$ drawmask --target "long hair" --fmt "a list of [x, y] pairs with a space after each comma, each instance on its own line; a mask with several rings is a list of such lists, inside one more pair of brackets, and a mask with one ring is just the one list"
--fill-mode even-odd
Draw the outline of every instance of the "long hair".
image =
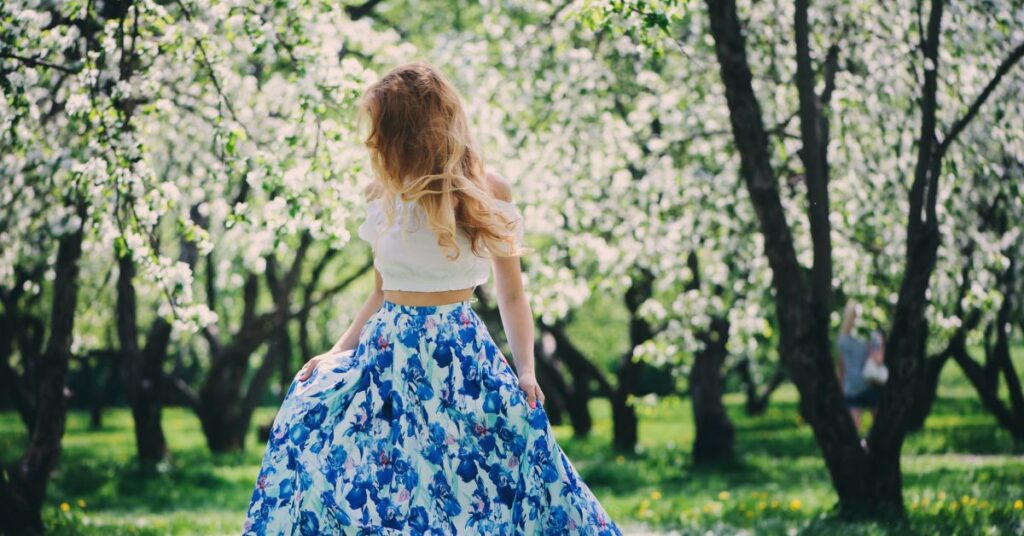
[[445, 249], [447, 258], [456, 259], [460, 254], [455, 234], [461, 229], [468, 235], [473, 253], [477, 255], [520, 256], [525, 252], [517, 243], [512, 229], [515, 222], [497, 209], [494, 196], [487, 185], [484, 165], [470, 133], [468, 122], [459, 96], [452, 84], [435, 68], [426, 62], [413, 62], [396, 67], [368, 88], [363, 96], [361, 106], [370, 125], [365, 143], [370, 152], [371, 164], [380, 185], [370, 196], [382, 198], [389, 225], [393, 221], [396, 201], [414, 202], [423, 208], [428, 226], [436, 233], [439, 245]]

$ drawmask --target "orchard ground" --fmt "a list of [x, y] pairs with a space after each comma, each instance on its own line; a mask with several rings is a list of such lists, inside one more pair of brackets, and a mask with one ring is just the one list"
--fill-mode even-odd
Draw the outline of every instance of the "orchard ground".
[[[1024, 534], [1024, 457], [1006, 432], [997, 427], [953, 363], [944, 372], [938, 402], [923, 431], [909, 437], [903, 460], [908, 519], [905, 525], [841, 522], [829, 513], [836, 499], [809, 428], [799, 422], [795, 391], [788, 385], [777, 392], [765, 416], [746, 417], [739, 395], [729, 395], [726, 401], [737, 428], [738, 462], [724, 466], [695, 469], [688, 456], [693, 430], [689, 401], [669, 397], [641, 408], [640, 451], [634, 456], [618, 456], [609, 449], [611, 426], [609, 406], [602, 400], [592, 403], [596, 424], [592, 438], [574, 440], [567, 425], [556, 428], [561, 445], [612, 516], [627, 534], [681, 533], [836, 534]], [[213, 456], [207, 450], [196, 417], [184, 408], [166, 409], [164, 424], [174, 457], [154, 474], [144, 475], [133, 463], [134, 444], [129, 411], [120, 408], [106, 412], [103, 430], [89, 431], [87, 413], [72, 411], [60, 466], [51, 483], [45, 513], [49, 534], [128, 534], [163, 535], [238, 534], [264, 448], [252, 434], [244, 453]], [[6, 463], [21, 451], [26, 435], [15, 413], [0, 414], [0, 455]], [[273, 418], [274, 408], [262, 408], [254, 422], [264, 423]], [[1024, 361], [1024, 348], [1017, 347], [1015, 361]]]

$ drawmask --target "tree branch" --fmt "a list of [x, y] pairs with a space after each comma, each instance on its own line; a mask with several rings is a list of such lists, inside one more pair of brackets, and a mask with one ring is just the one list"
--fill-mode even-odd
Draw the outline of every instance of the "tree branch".
[[1024, 55], [1024, 43], [1020, 43], [1013, 50], [1000, 64], [992, 78], [968, 109], [966, 113], [951, 125], [949, 133], [945, 136], [938, 149], [937, 156], [941, 159], [960, 134], [977, 114], [1004, 77]]
[[381, 3], [382, 0], [367, 0], [363, 4], [351, 5], [345, 7], [345, 11], [353, 21], [363, 18], [372, 14], [377, 5]]
[[69, 74], [77, 74], [80, 70], [53, 63], [40, 59], [23, 56], [8, 52], [0, 52], [0, 58], [4, 58], [16, 60], [22, 63], [35, 67], [42, 67], [57, 70]]

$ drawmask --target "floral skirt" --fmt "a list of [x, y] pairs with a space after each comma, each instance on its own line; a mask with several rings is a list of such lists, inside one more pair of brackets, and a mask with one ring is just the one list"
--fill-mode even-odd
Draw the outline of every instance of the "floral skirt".
[[515, 374], [468, 301], [436, 306], [405, 306], [386, 301], [362, 328], [357, 349], [323, 359], [306, 381], [294, 380], [274, 421], [244, 526], [244, 535], [312, 534], [485, 534], [490, 535], [535, 534], [619, 535], [619, 531], [557, 444], [542, 404], [531, 409]]

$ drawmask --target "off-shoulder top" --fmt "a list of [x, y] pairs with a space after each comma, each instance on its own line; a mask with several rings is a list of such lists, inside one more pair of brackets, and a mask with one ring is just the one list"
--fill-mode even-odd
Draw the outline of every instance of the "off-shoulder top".
[[[394, 290], [432, 292], [470, 288], [486, 283], [490, 276], [491, 266], [490, 257], [482, 257], [473, 253], [468, 235], [460, 229], [456, 234], [456, 242], [459, 248], [459, 255], [454, 261], [446, 257], [447, 250], [438, 244], [436, 234], [427, 224], [422, 208], [414, 202], [396, 201], [395, 221], [387, 228], [382, 198], [378, 198], [368, 202], [366, 206], [366, 218], [358, 229], [358, 236], [369, 243], [373, 247], [374, 263], [383, 280], [382, 290]], [[513, 203], [496, 199], [496, 207], [515, 221], [514, 233], [517, 244], [522, 244], [523, 228], [521, 213]]]

